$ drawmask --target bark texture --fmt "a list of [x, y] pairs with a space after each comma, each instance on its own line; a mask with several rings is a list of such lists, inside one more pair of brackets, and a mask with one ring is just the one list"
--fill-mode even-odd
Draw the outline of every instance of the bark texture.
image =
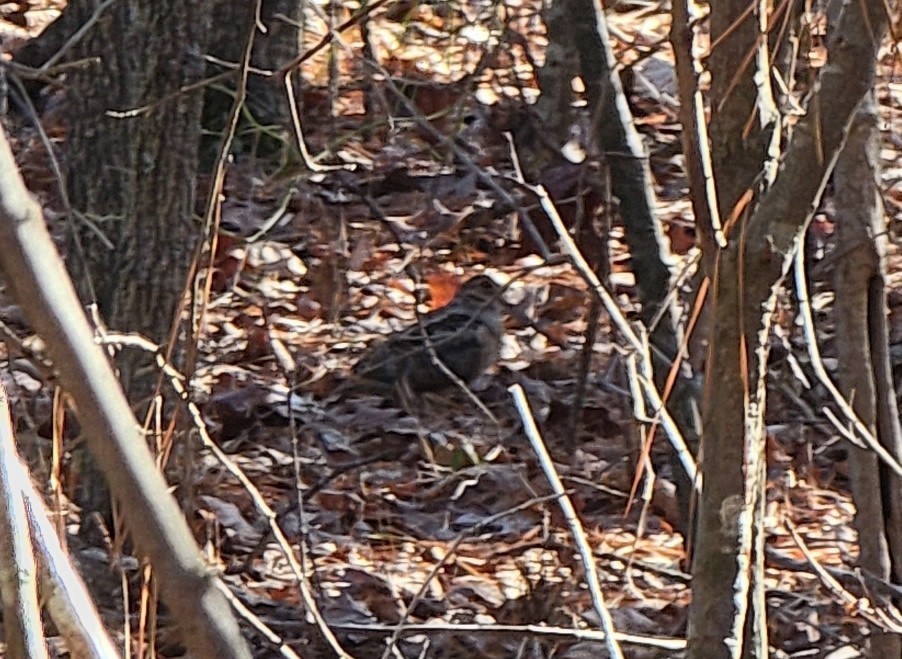
[[[68, 84], [67, 111], [70, 130], [66, 145], [67, 184], [73, 212], [68, 266], [84, 303], [96, 303], [106, 325], [116, 331], [136, 332], [166, 346], [178, 312], [188, 273], [201, 232], [193, 216], [203, 96], [202, 90], [183, 91], [202, 79], [205, 69], [203, 54], [211, 0], [121, 0], [108, 6], [69, 55], [90, 63], [73, 71]], [[156, 386], [156, 369], [150, 368], [151, 356], [133, 349], [119, 352], [116, 362], [124, 389], [134, 406], [147, 401]], [[91, 457], [84, 454], [78, 499], [85, 511], [109, 511], [109, 495]], [[89, 0], [72, 0], [67, 9], [82, 23], [91, 18], [94, 4]], [[84, 525], [82, 532], [91, 532], [91, 525]]]
[[[862, 421], [897, 460], [901, 459], [899, 420], [886, 348], [888, 344], [886, 289], [886, 225], [877, 182], [879, 141], [875, 103], [872, 95], [856, 116], [847, 143], [837, 164], [834, 177], [834, 194], [837, 216], [837, 244], [842, 256], [837, 261], [835, 276], [836, 297], [835, 314], [841, 390]], [[849, 474], [856, 511], [855, 523], [860, 548], [859, 567], [890, 582], [902, 583], [899, 536], [902, 531], [899, 496], [902, 488], [899, 477], [884, 466], [873, 451], [849, 446]], [[869, 640], [872, 657], [902, 657], [902, 642], [898, 635], [874, 629]], [[888, 389], [891, 394], [884, 399], [888, 405], [878, 405], [880, 394]]]
[[[715, 321], [706, 380], [702, 469], [705, 482], [700, 500], [698, 538], [693, 566], [693, 603], [690, 611], [688, 656], [692, 659], [751, 656], [761, 652], [763, 630], [748, 623], [759, 620], [763, 601], [750, 576], [750, 566], [760, 562], [763, 543], [760, 526], [750, 520], [750, 515], [760, 514], [764, 491], [764, 437], [762, 419], [765, 406], [766, 336], [779, 287], [843, 145], [851, 119], [873, 86], [877, 51], [886, 27], [886, 16], [882, 3], [849, 3], [829, 44], [830, 61], [821, 74], [818, 90], [811, 99], [808, 113], [796, 126], [779, 174], [745, 221], [735, 228], [728, 247], [721, 253], [715, 291]], [[741, 194], [743, 184], [718, 180], [719, 190]], [[715, 149], [728, 148], [722, 142], [715, 142]], [[721, 178], [732, 170], [716, 171]], [[830, 113], [818, 112], [829, 104]]]
[[711, 55], [711, 110], [710, 133], [713, 170], [718, 173], [716, 181], [720, 214], [725, 221], [746, 191], [757, 189], [756, 181], [760, 178], [773, 126], [758, 128], [759, 89], [755, 83], [754, 76], [757, 68], [752, 57], [757, 47], [759, 35], [755, 12], [749, 11], [750, 0], [721, 0], [711, 13], [711, 41], [717, 44]]
[[546, 7], [543, 16], [546, 27], [548, 40], [544, 64], [535, 74], [541, 93], [535, 104], [536, 113], [547, 140], [559, 149], [569, 139], [572, 124], [575, 118], [573, 103], [572, 80], [579, 68], [577, 56], [572, 38], [572, 29], [570, 13], [566, 2], [555, 2]]
[[580, 59], [580, 68], [586, 87], [586, 95], [590, 105], [600, 116], [596, 121], [599, 143], [609, 162], [612, 192], [619, 199], [621, 216], [626, 227], [626, 236], [631, 255], [632, 263], [645, 313], [654, 315], [666, 295], [670, 280], [668, 264], [670, 253], [668, 242], [654, 216], [654, 186], [647, 160], [647, 150], [634, 126], [620, 80], [615, 71], [615, 64], [609, 42], [610, 38], [598, 0], [568, 0], [574, 32], [573, 36]]
[[[253, 150], [260, 144], [265, 152], [279, 147], [278, 133], [290, 125], [290, 114], [283, 78], [279, 75], [269, 75], [299, 56], [303, 39], [303, 22], [302, 3], [297, 0], [261, 0], [259, 16], [255, 15], [256, 2], [227, 0], [213, 0], [215, 17], [209, 39], [209, 53], [221, 62], [210, 66], [210, 75], [231, 71], [236, 73], [227, 81], [208, 90], [205, 98], [204, 127], [217, 135], [223, 129], [236, 91], [234, 81], [238, 80], [238, 68], [244, 59], [247, 40], [253, 30], [253, 43], [250, 62], [251, 69], [247, 81], [245, 108], [240, 125], [236, 149], [241, 150]], [[300, 76], [294, 76], [294, 87], [300, 107]]]
[[[204, 72], [203, 49], [210, 6], [209, 0], [124, 0], [112, 4], [77, 47], [76, 57], [95, 59], [93, 64], [74, 72], [69, 85], [68, 114], [70, 134], [66, 145], [69, 193], [76, 214], [74, 230], [77, 240], [69, 263], [84, 301], [96, 301], [107, 324], [116, 330], [141, 332], [157, 343], [166, 343], [185, 284], [187, 273], [200, 233], [193, 217], [202, 92], [180, 90], [201, 80]], [[136, 388], [138, 360], [130, 353], [119, 363], [126, 392], [147, 395], [148, 386]], [[73, 0], [67, 10], [88, 17], [92, 2]]]

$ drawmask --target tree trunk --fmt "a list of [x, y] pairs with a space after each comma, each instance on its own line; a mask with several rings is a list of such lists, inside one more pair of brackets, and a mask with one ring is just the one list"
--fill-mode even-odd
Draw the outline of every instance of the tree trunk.
[[[872, 95], [857, 115], [844, 150], [836, 166], [834, 181], [837, 218], [837, 244], [841, 253], [835, 272], [836, 291], [835, 314], [841, 390], [862, 421], [897, 460], [901, 459], [898, 411], [894, 395], [889, 396], [890, 409], [884, 424], [878, 424], [878, 381], [882, 376], [892, 390], [888, 364], [880, 368], [881, 354], [886, 360], [888, 340], [886, 328], [885, 272], [886, 226], [876, 181], [879, 161], [876, 107]], [[902, 525], [899, 515], [898, 493], [902, 491], [898, 476], [886, 469], [873, 451], [850, 446], [849, 452], [849, 475], [856, 508], [855, 524], [860, 548], [859, 567], [889, 582], [901, 583], [899, 535]], [[898, 635], [873, 628], [869, 640], [871, 656], [899, 658], [902, 653], [902, 644]], [[882, 345], [883, 351], [871, 350]]]
[[[715, 320], [707, 368], [703, 439], [703, 488], [700, 500], [698, 534], [693, 565], [693, 596], [689, 625], [688, 659], [712, 659], [766, 655], [766, 631], [762, 626], [764, 604], [760, 582], [756, 582], [752, 566], [761, 566], [763, 541], [760, 518], [764, 492], [764, 440], [763, 425], [767, 340], [776, 294], [846, 138], [846, 132], [857, 109], [873, 86], [877, 51], [887, 24], [883, 3], [849, 3], [829, 44], [830, 61], [821, 73], [818, 90], [810, 101], [809, 112], [795, 127], [779, 173], [771, 186], [734, 230], [727, 248], [721, 252], [715, 288]], [[718, 189], [741, 195], [742, 185], [718, 178]], [[743, 180], [745, 165], [734, 173], [721, 154], [725, 169], [717, 172], [719, 177], [734, 175]], [[822, 114], [816, 109], [827, 106], [828, 98], [831, 112]]]
[[[580, 59], [580, 70], [586, 86], [586, 95], [598, 130], [597, 139], [600, 149], [608, 161], [611, 191], [617, 198], [642, 306], [641, 316], [648, 326], [667, 304], [671, 275], [669, 266], [673, 260], [668, 241], [655, 214], [656, 198], [646, 147], [634, 124], [615, 64], [604, 14], [598, 0], [570, 0], [563, 5], [569, 13], [573, 29], [572, 40]], [[698, 444], [696, 387], [692, 386], [688, 365], [684, 361], [667, 406], [686, 442], [694, 451]], [[675, 311], [671, 303], [656, 326], [651, 329], [656, 384], [662, 388], [677, 355], [680, 335]], [[693, 485], [674, 452], [671, 461], [680, 509], [679, 529], [688, 541], [690, 534], [690, 502]]]
[[[181, 90], [201, 80], [206, 66], [202, 56], [211, 4], [208, 0], [122, 0], [109, 6], [76, 47], [73, 58], [91, 59], [91, 64], [73, 69], [68, 82], [68, 117], [70, 132], [66, 143], [67, 183], [74, 214], [69, 265], [83, 301], [96, 302], [107, 326], [117, 331], [138, 332], [163, 345], [167, 342], [185, 285], [187, 273], [201, 232], [193, 217], [202, 92]], [[148, 356], [137, 351], [124, 351], [117, 360], [122, 383], [133, 405], [147, 399], [155, 384], [155, 371], [140, 368], [151, 363]], [[101, 479], [85, 476], [81, 479], [88, 489], [82, 502], [91, 510], [104, 509], [105, 490], [96, 491]], [[95, 4], [89, 0], [72, 0], [67, 10], [85, 21]]]
[[[304, 19], [300, 0], [262, 0], [259, 18], [254, 14], [255, 3], [230, 0], [213, 0], [215, 20], [209, 38], [209, 51], [220, 63], [211, 67], [210, 75], [230, 70], [237, 72], [231, 80], [238, 80], [237, 71], [245, 56], [245, 48], [250, 32], [255, 30], [250, 62], [251, 70], [247, 80], [245, 107], [247, 113], [242, 113], [236, 144], [236, 150], [270, 152], [284, 145], [279, 136], [286, 136], [291, 118], [282, 75], [265, 75], [277, 71], [283, 66], [298, 57], [302, 48]], [[205, 129], [218, 135], [225, 126], [235, 91], [234, 82], [208, 88], [205, 99], [204, 122]], [[293, 81], [299, 107], [303, 106], [299, 96], [301, 88], [299, 75], [295, 75]]]
[[[573, 30], [570, 10], [567, 2], [555, 2], [546, 6], [542, 15], [546, 26], [548, 41], [543, 65], [535, 74], [541, 93], [535, 104], [535, 109], [541, 129], [545, 134], [545, 140], [538, 140], [547, 148], [546, 143], [558, 148], [554, 155], [559, 156], [559, 151], [571, 136], [571, 129], [576, 116], [572, 103], [573, 99], [572, 81], [579, 68], [577, 55], [573, 41]], [[540, 171], [547, 162], [532, 167], [534, 171]], [[548, 155], [539, 150], [543, 161], [548, 161]], [[528, 158], [533, 159], [534, 154], [530, 153]]]
[[[713, 278], [712, 299], [701, 320], [699, 346], [708, 338], [704, 400], [702, 406], [703, 426], [702, 455], [703, 491], [699, 501], [697, 535], [693, 544], [693, 573], [698, 572], [698, 598], [694, 600], [690, 618], [691, 653], [701, 656], [764, 657], [768, 651], [763, 576], [764, 563], [763, 498], [766, 475], [764, 452], [765, 373], [772, 313], [783, 274], [779, 265], [772, 274], [762, 276], [752, 292], [745, 285], [757, 267], [767, 267], [767, 262], [749, 264], [741, 226], [724, 249], [705, 258], [706, 274]], [[719, 43], [711, 58], [711, 156], [720, 220], [724, 224], [749, 192], [748, 205], [739, 222], [747, 222], [758, 196], [772, 183], [774, 172], [767, 164], [773, 161], [781, 130], [769, 84], [770, 69], [766, 45], [757, 41], [767, 17], [765, 3], [757, 2], [757, 12], [749, 12], [749, 0], [724, 0], [711, 9], [711, 39]], [[705, 226], [699, 232], [714, 238], [715, 227]], [[735, 603], [734, 608], [721, 605], [725, 595]]]
[[[711, 112], [710, 133], [713, 170], [717, 173], [716, 182], [720, 215], [725, 221], [746, 192], [756, 190], [775, 127], [772, 98], [762, 99], [763, 94], [770, 96], [770, 84], [756, 85], [755, 74], [769, 82], [769, 71], [749, 57], [758, 47], [759, 26], [754, 12], [749, 12], [749, 0], [720, 0], [711, 10], [711, 40], [719, 43], [711, 58]], [[754, 123], [750, 126], [750, 118], [755, 118]]]

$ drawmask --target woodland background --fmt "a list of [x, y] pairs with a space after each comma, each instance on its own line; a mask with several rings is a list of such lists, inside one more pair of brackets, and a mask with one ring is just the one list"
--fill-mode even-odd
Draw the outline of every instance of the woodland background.
[[[0, 573], [8, 656], [143, 656], [562, 657], [900, 657], [902, 566], [902, 440], [897, 405], [902, 334], [897, 231], [902, 212], [899, 10], [892, 2], [622, 2], [501, 0], [332, 2], [193, 0], [0, 2], [5, 145], [0, 150], [2, 378], [8, 414], [2, 415]], [[415, 413], [377, 396], [347, 396], [338, 389], [355, 357], [373, 340], [448, 302], [462, 281], [483, 271], [506, 283], [506, 333], [499, 363], [469, 390], [424, 397]], [[88, 587], [100, 618], [76, 616], [77, 577], [61, 568], [69, 556]]]

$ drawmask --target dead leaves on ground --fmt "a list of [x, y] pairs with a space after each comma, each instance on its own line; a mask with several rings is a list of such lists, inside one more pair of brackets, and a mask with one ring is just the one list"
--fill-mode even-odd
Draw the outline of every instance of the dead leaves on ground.
[[[230, 167], [221, 213], [225, 232], [217, 241], [201, 366], [193, 383], [214, 437], [262, 491], [295, 547], [306, 543], [320, 607], [330, 623], [466, 622], [597, 627], [571, 538], [520, 428], [506, 389], [512, 383], [523, 385], [590, 539], [619, 632], [682, 636], [689, 595], [679, 539], [672, 531], [673, 499], [666, 463], [658, 454], [659, 480], [641, 527], [637, 511], [624, 515], [638, 449], [625, 384], [618, 373], [616, 339], [606, 321], [594, 351], [590, 389], [578, 431], [570, 427], [574, 384], [586, 322], [587, 297], [580, 279], [562, 264], [537, 268], [540, 245], [525, 235], [515, 213], [520, 209], [537, 225], [539, 238], [554, 250], [556, 239], [532, 192], [517, 182], [505, 130], [520, 138], [534, 130], [527, 100], [537, 93], [522, 49], [540, 51], [545, 39], [530, 3], [510, 2], [504, 29], [527, 36], [485, 53], [486, 6], [460, 8], [449, 3], [392, 3], [371, 27], [389, 74], [433, 128], [458, 137], [472, 163], [490, 172], [518, 206], [513, 208], [395, 101], [379, 106], [394, 116], [369, 130], [364, 125], [360, 61], [344, 54], [337, 66], [349, 89], [330, 104], [325, 57], [306, 70], [307, 139], [318, 151], [338, 132], [348, 136], [332, 152], [359, 169], [304, 176], [268, 175], [240, 159]], [[492, 421], [461, 392], [426, 397], [414, 416], [377, 397], [345, 397], [332, 394], [354, 358], [372, 340], [409, 322], [452, 297], [461, 278], [484, 270], [510, 281], [507, 332], [499, 365], [472, 388], [498, 421]], [[264, 521], [245, 492], [206, 454], [196, 472], [197, 532], [256, 611], [289, 638], [305, 638], [298, 592], [283, 555], [267, 538]], [[610, 20], [619, 55], [630, 68], [626, 83], [641, 130], [649, 137], [660, 207], [675, 253], [686, 254], [695, 246], [675, 118], [672, 66], [660, 47], [669, 28], [665, 11], [626, 4]], [[854, 551], [849, 498], [830, 490], [835, 460], [809, 454], [810, 441], [771, 437], [770, 546], [780, 557], [800, 558], [783, 524], [788, 517], [805, 537], [822, 540], [817, 559], [832, 568], [850, 564]], [[600, 261], [611, 251], [612, 283], [626, 312], [632, 311], [635, 291], [621, 228], [604, 226], [616, 210], [595, 181], [601, 172], [588, 144], [579, 144], [585, 162], [560, 161], [536, 173], [591, 260]], [[773, 642], [787, 652], [818, 645], [829, 630], [843, 642], [855, 640], [856, 628], [808, 572], [769, 569]], [[429, 656], [509, 657], [523, 651], [521, 636], [434, 634], [402, 641], [405, 656], [415, 656], [429, 643]], [[878, 89], [891, 145], [881, 153], [888, 211], [897, 223], [901, 218], [898, 84]], [[31, 184], [50, 199], [56, 192], [37, 139], [27, 138], [22, 166]], [[535, 638], [532, 656], [598, 656], [598, 643]], [[46, 417], [49, 401], [35, 394], [32, 382], [17, 372], [9, 378], [13, 395], [41, 405], [34, 417]], [[356, 656], [379, 656], [384, 647], [362, 631], [342, 635]], [[816, 239], [829, 243], [833, 219], [824, 215], [815, 226]], [[6, 23], [16, 23], [25, 3], [6, 3]], [[298, 512], [298, 485], [303, 497], [303, 520]], [[454, 33], [454, 43], [433, 36]], [[384, 83], [375, 96], [390, 97]], [[893, 297], [894, 320], [902, 305]]]

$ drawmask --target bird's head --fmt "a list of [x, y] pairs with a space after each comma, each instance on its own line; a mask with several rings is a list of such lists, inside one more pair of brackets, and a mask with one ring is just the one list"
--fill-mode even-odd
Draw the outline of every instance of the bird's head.
[[487, 275], [478, 275], [466, 281], [461, 287], [457, 294], [458, 298], [465, 297], [481, 303], [487, 303], [500, 300], [504, 288], [493, 279]]

